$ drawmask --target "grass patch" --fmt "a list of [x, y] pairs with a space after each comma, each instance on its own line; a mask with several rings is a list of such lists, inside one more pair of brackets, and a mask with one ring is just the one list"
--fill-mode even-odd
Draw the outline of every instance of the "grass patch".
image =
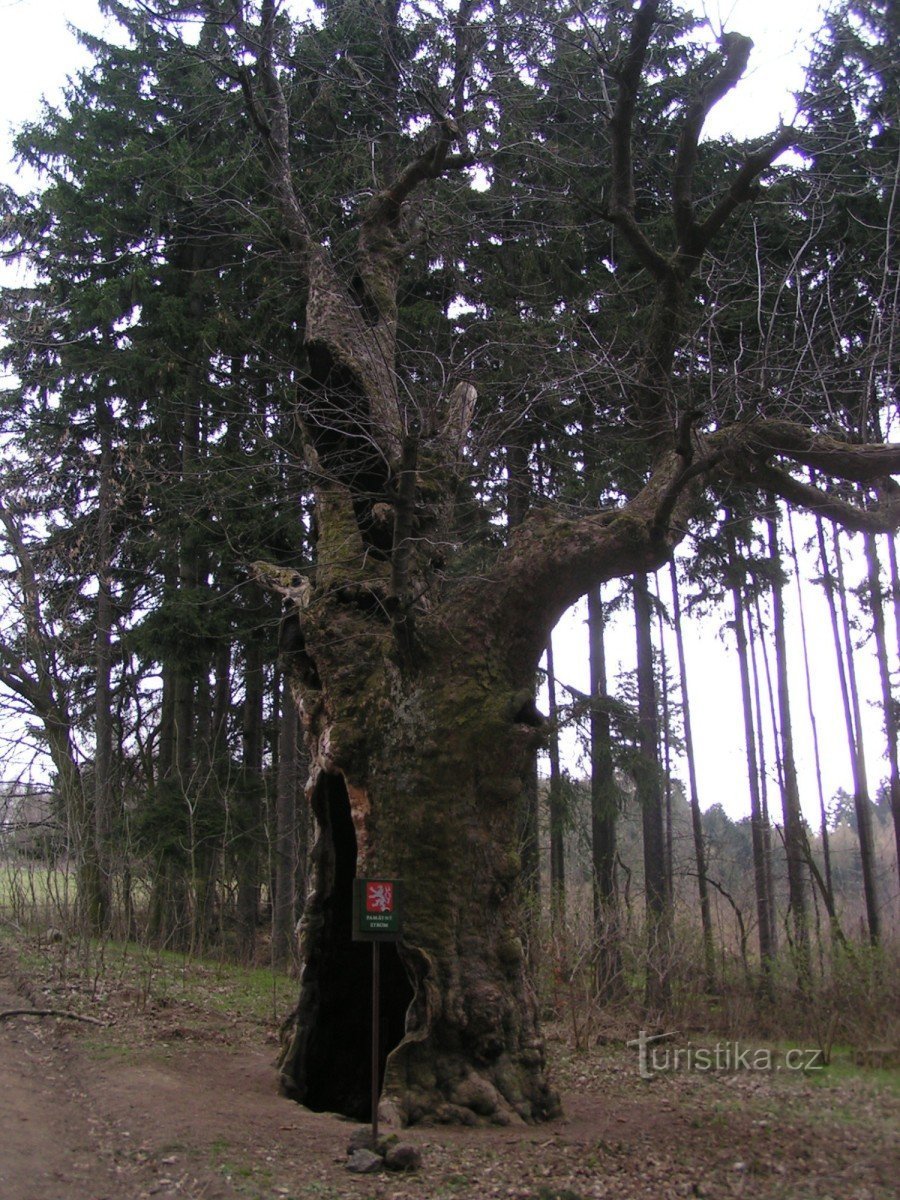
[[833, 1051], [830, 1065], [819, 1072], [809, 1072], [804, 1076], [805, 1082], [821, 1088], [837, 1087], [851, 1083], [860, 1083], [869, 1089], [881, 1092], [887, 1092], [900, 1100], [900, 1067], [871, 1067], [854, 1062], [852, 1051], [848, 1050]]
[[44, 925], [57, 921], [73, 909], [77, 893], [75, 874], [57, 867], [25, 860], [0, 861], [0, 915], [25, 926]]
[[264, 1025], [279, 1019], [292, 1002], [296, 985], [287, 973], [265, 968], [224, 963], [218, 960], [193, 958], [171, 951], [151, 950], [133, 943], [106, 943], [103, 950], [108, 978], [137, 978], [148, 999], [161, 1004], [176, 1002], [224, 1017], [238, 1016]]

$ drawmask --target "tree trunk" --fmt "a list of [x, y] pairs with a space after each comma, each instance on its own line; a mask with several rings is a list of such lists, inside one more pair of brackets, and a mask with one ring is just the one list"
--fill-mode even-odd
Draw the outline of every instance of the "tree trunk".
[[109, 921], [112, 889], [112, 853], [114, 825], [112, 675], [112, 643], [113, 603], [110, 574], [112, 555], [111, 519], [112, 515], [112, 415], [105, 401], [97, 400], [96, 411], [100, 447], [99, 464], [96, 555], [98, 585], [94, 659], [95, 693], [94, 698], [95, 736], [93, 813], [94, 817], [98, 873], [96, 892], [91, 902], [88, 917], [91, 928], [96, 931], [106, 928]]
[[[253, 962], [259, 912], [263, 815], [262, 804], [264, 677], [261, 639], [255, 630], [246, 637], [244, 649], [244, 700], [242, 712], [242, 752], [240, 796], [235, 813], [234, 857], [237, 879], [237, 917], [240, 952], [244, 962]], [[253, 611], [259, 611], [261, 599], [259, 587], [251, 583]]]
[[538, 736], [529, 704], [533, 664], [516, 671], [503, 667], [494, 632], [470, 603], [418, 627], [419, 659], [415, 672], [400, 669], [389, 626], [372, 622], [352, 592], [329, 592], [319, 575], [318, 602], [305, 609], [303, 646], [293, 653], [293, 676], [311, 749], [311, 798], [318, 829], [312, 860], [312, 888], [301, 924], [302, 984], [297, 1007], [286, 1026], [280, 1076], [286, 1092], [310, 1107], [367, 1119], [370, 1115], [369, 994], [370, 948], [350, 941], [352, 878], [381, 874], [406, 881], [403, 939], [382, 954], [382, 1006], [387, 1032], [383, 1049], [381, 1117], [407, 1123], [430, 1119], [501, 1123], [546, 1118], [559, 1110], [546, 1077], [544, 1051], [517, 926], [520, 859], [516, 851], [520, 797]]
[[764, 990], [769, 989], [774, 949], [771, 938], [772, 921], [770, 911], [771, 898], [767, 884], [763, 817], [760, 797], [756, 737], [752, 700], [745, 610], [741, 580], [743, 572], [731, 527], [732, 519], [729, 513], [726, 517], [729, 541], [729, 556], [731, 564], [731, 592], [741, 687], [748, 783], [751, 807], [751, 833], [761, 972]]
[[657, 603], [657, 621], [659, 637], [659, 692], [661, 715], [660, 741], [664, 802], [663, 806], [664, 816], [665, 875], [668, 906], [674, 907], [674, 863], [672, 799], [670, 705], [668, 671], [665, 638], [665, 628], [657, 578], [654, 591]]
[[820, 832], [825, 872], [824, 881], [827, 892], [826, 903], [830, 913], [834, 911], [834, 902], [828, 824], [821, 769], [821, 757], [817, 722], [814, 704], [803, 590], [793, 525], [790, 509], [787, 514], [790, 540], [790, 552], [794, 571], [797, 593], [797, 601], [800, 624], [808, 714], [813, 741], [814, 760], [820, 818]]
[[299, 761], [298, 750], [298, 716], [295, 703], [285, 678], [282, 678], [276, 806], [275, 859], [275, 881], [272, 926], [272, 959], [275, 964], [284, 967], [294, 960], [294, 933], [296, 904], [295, 885], [297, 874], [297, 849], [296, 832], [298, 816], [297, 803]]
[[[522, 864], [521, 885], [524, 924], [529, 961], [534, 968], [537, 961], [538, 937], [540, 922], [541, 886], [538, 758], [535, 752], [522, 795], [519, 840]], [[507, 521], [511, 530], [519, 527], [526, 518], [532, 493], [529, 465], [529, 453], [530, 443], [524, 430], [519, 430], [519, 440], [511, 442], [506, 448], [507, 468], [507, 493], [506, 497]], [[541, 720], [535, 707], [534, 720]]]
[[874, 536], [866, 534], [865, 541], [869, 595], [879, 670], [882, 699], [883, 723], [889, 767], [889, 793], [894, 827], [898, 869], [900, 869], [900, 758], [898, 754], [898, 738], [900, 734], [900, 722], [898, 718], [898, 707], [893, 698], [884, 614], [884, 600], [880, 576], [880, 565]]
[[565, 939], [566, 905], [565, 838], [566, 814], [563, 794], [559, 744], [559, 716], [552, 637], [548, 640], [546, 652], [548, 699], [550, 726], [548, 749], [550, 774], [549, 782], [550, 898], [551, 923], [554, 939]]
[[636, 574], [633, 579], [637, 656], [639, 734], [638, 740], [640, 764], [636, 774], [636, 794], [641, 813], [646, 906], [647, 964], [645, 1000], [649, 1009], [657, 1011], [666, 1008], [670, 997], [670, 962], [671, 918], [666, 870], [662, 793], [658, 750], [659, 744], [658, 702], [654, 676], [650, 595], [646, 575]]
[[854, 800], [869, 937], [873, 945], [877, 944], [880, 934], [880, 916], [878, 907], [872, 817], [864, 750], [860, 703], [855, 666], [855, 661], [839, 534], [836, 527], [834, 533], [834, 548], [838, 590], [843, 629], [848, 691], [852, 720], [848, 726], [848, 741], [850, 745], [854, 784]]
[[[760, 645], [773, 733], [773, 738], [777, 738], [777, 722], [775, 714], [774, 691], [772, 685], [761, 607], [758, 592], [754, 597], [754, 609], [759, 637], [754, 637], [754, 627], [751, 615], [747, 613], [750, 665], [752, 670], [753, 708], [758, 734], [758, 792], [761, 818], [766, 891], [768, 899], [769, 928], [769, 942], [773, 957], [777, 954], [778, 944], [777, 897], [774, 878], [772, 823], [770, 815], [768, 786], [769, 774], [767, 768], [761, 681], [757, 644]], [[780, 771], [780, 765], [776, 755], [776, 767]]]
[[705, 975], [707, 988], [711, 991], [715, 988], [715, 954], [707, 877], [706, 858], [697, 780], [692, 727], [677, 570], [673, 559], [670, 564], [670, 571], [673, 602], [673, 614], [682, 698], [685, 746], [689, 780], [689, 796], [703, 942]]
[[597, 957], [596, 980], [598, 997], [604, 1001], [622, 994], [623, 989], [620, 920], [616, 871], [619, 790], [615, 779], [609, 714], [598, 703], [606, 699], [608, 690], [604, 634], [605, 622], [601, 587], [589, 590], [587, 601], [588, 606], [589, 659], [591, 710], [590, 723], [591, 775], [591, 835], [594, 925]]
[[798, 977], [801, 987], [807, 987], [810, 972], [806, 877], [806, 839], [800, 803], [793, 746], [793, 736], [788, 677], [780, 551], [778, 542], [777, 517], [770, 514], [767, 520], [769, 554], [773, 567], [771, 588], [779, 718], [781, 771], [782, 777], [782, 802], [790, 903]]

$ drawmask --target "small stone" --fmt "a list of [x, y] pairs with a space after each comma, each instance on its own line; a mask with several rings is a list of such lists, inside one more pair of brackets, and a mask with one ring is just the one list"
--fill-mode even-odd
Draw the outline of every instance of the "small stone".
[[362, 1174], [374, 1173], [382, 1167], [382, 1160], [379, 1155], [365, 1148], [360, 1148], [352, 1153], [347, 1164], [347, 1170], [353, 1173]]
[[410, 1143], [398, 1142], [387, 1150], [384, 1161], [389, 1170], [410, 1172], [420, 1169], [422, 1162], [422, 1154], [418, 1147]]
[[364, 1149], [369, 1150], [373, 1149], [372, 1130], [370, 1126], [364, 1126], [355, 1130], [351, 1135], [347, 1144], [347, 1154], [352, 1156], [357, 1150]]

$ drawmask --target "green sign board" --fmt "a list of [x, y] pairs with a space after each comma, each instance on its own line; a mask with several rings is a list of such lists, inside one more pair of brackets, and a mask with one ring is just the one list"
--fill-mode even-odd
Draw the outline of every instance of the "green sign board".
[[354, 879], [353, 908], [353, 940], [372, 941], [398, 941], [402, 931], [402, 883], [397, 880], [380, 878], [366, 879]]

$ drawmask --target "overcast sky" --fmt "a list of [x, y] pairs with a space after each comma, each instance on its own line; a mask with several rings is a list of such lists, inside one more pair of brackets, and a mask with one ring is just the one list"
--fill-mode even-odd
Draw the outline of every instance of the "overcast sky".
[[[716, 31], [724, 27], [752, 36], [755, 46], [746, 80], [716, 109], [710, 132], [762, 133], [794, 114], [792, 91], [800, 86], [812, 36], [821, 21], [817, 0], [713, 0], [696, 6]], [[105, 32], [105, 22], [93, 0], [0, 0], [0, 171], [12, 183], [10, 130], [39, 113], [41, 96], [57, 101], [66, 76], [88, 62], [68, 28], [69, 23], [96, 33]], [[748, 811], [737, 667], [729, 636], [727, 648], [719, 633], [724, 614], [690, 631], [688, 646], [692, 680], [691, 692], [704, 807], [718, 800], [735, 816]], [[825, 752], [825, 795], [829, 798], [838, 786], [850, 787], [846, 747], [826, 609], [818, 597], [811, 597], [807, 631], [815, 653], [815, 690], [821, 739]], [[799, 624], [792, 622], [794, 701], [805, 810], [813, 821], [817, 802], [807, 726], [805, 687], [800, 657]], [[576, 609], [557, 634], [557, 670], [564, 679], [583, 690], [587, 687], [584, 612]], [[885, 772], [880, 748], [879, 718], [873, 706], [877, 698], [877, 677], [869, 661], [862, 672], [866, 693], [867, 755], [873, 787]], [[633, 667], [633, 633], [625, 627], [614, 637], [612, 675], [618, 662]], [[568, 758], [574, 766], [574, 748]]]

